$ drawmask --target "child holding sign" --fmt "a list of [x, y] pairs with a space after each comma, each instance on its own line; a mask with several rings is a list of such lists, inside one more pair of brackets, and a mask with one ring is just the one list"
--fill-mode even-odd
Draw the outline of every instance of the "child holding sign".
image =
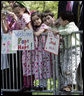
[[[31, 25], [30, 14], [29, 13], [23, 5], [19, 3], [14, 3], [12, 9], [13, 7], [13, 12], [8, 12], [8, 13], [10, 17], [9, 16], [8, 20], [9, 28], [8, 26], [9, 31], [16, 30], [17, 30], [32, 29]], [[28, 78], [29, 80], [27, 84], [27, 77], [24, 73], [25, 69], [24, 68], [25, 64], [25, 60], [24, 57], [27, 52], [27, 51], [24, 50], [24, 51], [20, 53], [21, 52], [17, 51], [17, 56], [18, 60], [17, 58], [18, 62], [19, 65], [20, 62], [18, 61], [21, 61], [21, 63], [23, 66], [23, 90], [27, 89], [25, 88], [28, 87], [29, 87], [29, 85], [31, 82], [30, 77]]]
[[[45, 23], [48, 26], [50, 27], [50, 32], [48, 33], [47, 42], [46, 42], [45, 50], [46, 50], [57, 55], [59, 55], [58, 53], [59, 53], [59, 40], [60, 38], [58, 38], [59, 37], [59, 35], [57, 36], [58, 33], [59, 33], [55, 25], [56, 21], [55, 21], [54, 14], [50, 10], [47, 10], [42, 13], [42, 21], [43, 21], [43, 23]], [[55, 46], [52, 46], [51, 44], [49, 44], [50, 38], [52, 39], [52, 41], [54, 41], [54, 43], [53, 44], [55, 44]], [[52, 61], [53, 63], [52, 54], [50, 54], [50, 56], [51, 58], [50, 58], [51, 64], [53, 65]], [[57, 72], [56, 72], [56, 78], [57, 78]], [[48, 46], [48, 45], [50, 45]], [[55, 34], [54, 33], [55, 33]], [[58, 39], [57, 38], [58, 38]], [[47, 46], [47, 47], [46, 47]], [[47, 49], [46, 48], [47, 48]], [[59, 56], [58, 56], [59, 57]], [[56, 70], [57, 71], [57, 70]]]
[[50, 68], [49, 70], [50, 62], [50, 53], [44, 51], [45, 40], [45, 36], [41, 36], [42, 33], [47, 32], [47, 30], [50, 28], [48, 26], [42, 23], [41, 14], [40, 12], [35, 12], [31, 14], [31, 23], [34, 31], [35, 39], [34, 37], [35, 43], [35, 50], [33, 55], [35, 56], [33, 63], [34, 63], [34, 69], [35, 77], [36, 81], [38, 78], [40, 82], [40, 86], [37, 87], [41, 89], [43, 88], [46, 89], [47, 85], [47, 79], [51, 77], [50, 74]]

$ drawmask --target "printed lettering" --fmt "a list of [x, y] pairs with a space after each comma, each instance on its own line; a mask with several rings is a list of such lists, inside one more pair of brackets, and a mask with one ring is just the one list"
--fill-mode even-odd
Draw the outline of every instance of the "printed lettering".
[[20, 42], [22, 39], [23, 38], [18, 38], [18, 44], [20, 44]]

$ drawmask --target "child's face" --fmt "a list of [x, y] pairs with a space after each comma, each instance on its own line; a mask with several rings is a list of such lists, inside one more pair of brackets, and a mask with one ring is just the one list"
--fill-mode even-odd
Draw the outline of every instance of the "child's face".
[[32, 21], [34, 24], [34, 26], [38, 26], [39, 28], [40, 24], [41, 26], [42, 20], [36, 15], [32, 17]]
[[13, 11], [16, 15], [17, 17], [21, 17], [23, 14], [25, 10], [25, 8], [15, 7], [13, 10]]
[[43, 18], [43, 22], [48, 26], [49, 26], [53, 25], [54, 21], [54, 18], [49, 15]]
[[60, 16], [59, 20], [60, 26], [61, 24], [64, 28], [69, 22], [67, 20], [63, 20]]

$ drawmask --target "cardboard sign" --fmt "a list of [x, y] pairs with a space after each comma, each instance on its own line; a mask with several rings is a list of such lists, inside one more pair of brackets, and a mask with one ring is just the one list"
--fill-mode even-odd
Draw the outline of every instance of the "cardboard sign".
[[58, 55], [59, 45], [60, 41], [59, 43], [59, 35], [53, 36], [55, 35], [51, 32], [49, 32], [47, 38], [44, 50], [48, 52], [52, 53], [56, 55]]
[[12, 46], [12, 49], [15, 50], [34, 50], [34, 42], [33, 31], [31, 30], [13, 30], [12, 39], [12, 44], [13, 42]]
[[16, 51], [14, 50], [12, 50], [12, 35], [10, 34], [3, 34], [2, 39], [2, 40], [1, 53], [4, 54], [16, 53]]

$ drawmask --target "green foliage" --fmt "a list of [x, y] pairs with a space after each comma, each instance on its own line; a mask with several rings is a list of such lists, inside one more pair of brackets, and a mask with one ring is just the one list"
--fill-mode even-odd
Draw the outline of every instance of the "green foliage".
[[54, 12], [55, 18], [57, 18], [58, 8], [58, 1], [16, 1], [24, 5], [25, 7], [30, 9], [31, 12], [33, 10], [42, 12], [46, 10], [50, 10], [53, 14]]
[[[25, 6], [25, 7], [30, 9], [31, 12], [33, 10], [42, 12], [46, 10], [50, 10], [53, 14], [54, 13], [55, 18], [57, 18], [58, 8], [58, 1], [15, 1], [18, 2]], [[7, 5], [9, 3], [7, 1], [3, 1], [5, 2], [3, 3]]]

